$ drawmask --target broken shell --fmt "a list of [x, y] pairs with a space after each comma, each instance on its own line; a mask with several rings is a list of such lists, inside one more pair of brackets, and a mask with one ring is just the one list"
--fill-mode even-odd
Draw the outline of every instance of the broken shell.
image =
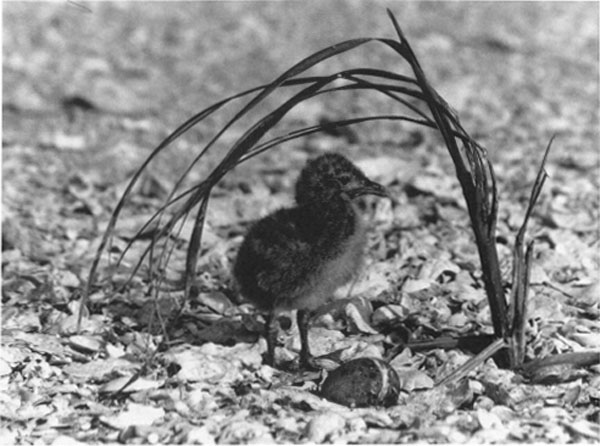
[[400, 388], [399, 379], [395, 370], [386, 362], [376, 358], [359, 358], [343, 364], [328, 375], [321, 388], [321, 396], [333, 402], [350, 407], [381, 406], [390, 406], [396, 403]]

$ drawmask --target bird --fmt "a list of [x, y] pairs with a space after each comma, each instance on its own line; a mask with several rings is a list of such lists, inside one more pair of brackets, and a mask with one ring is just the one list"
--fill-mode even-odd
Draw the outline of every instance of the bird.
[[368, 195], [391, 198], [386, 188], [380, 184], [369, 179], [355, 164], [339, 153], [328, 153], [309, 160], [301, 171], [295, 185], [295, 206], [278, 210], [255, 222], [245, 235], [234, 263], [233, 273], [240, 294], [266, 314], [265, 331], [267, 350], [264, 360], [267, 365], [275, 366], [275, 348], [277, 333], [274, 323], [275, 313], [285, 310], [297, 310], [297, 324], [299, 329], [301, 345], [299, 360], [300, 368], [317, 369], [308, 344], [308, 323], [312, 312], [332, 299], [334, 291], [354, 278], [359, 271], [364, 261], [366, 247], [366, 226], [359, 207], [359, 198]]

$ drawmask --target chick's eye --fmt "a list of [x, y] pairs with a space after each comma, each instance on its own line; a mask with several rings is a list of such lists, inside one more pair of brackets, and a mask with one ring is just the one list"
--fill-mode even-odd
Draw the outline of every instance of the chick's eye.
[[348, 176], [342, 176], [340, 177], [339, 178], [339, 182], [343, 185], [345, 186], [346, 185], [349, 183], [350, 179]]

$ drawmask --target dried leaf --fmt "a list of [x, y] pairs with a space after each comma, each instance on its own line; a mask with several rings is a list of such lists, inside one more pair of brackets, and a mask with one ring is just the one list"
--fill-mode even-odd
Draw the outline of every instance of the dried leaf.
[[124, 410], [113, 416], [104, 416], [100, 418], [106, 424], [116, 429], [124, 429], [130, 426], [149, 426], [165, 415], [164, 409], [151, 406], [134, 403], [128, 403]]
[[405, 308], [399, 305], [386, 305], [378, 308], [374, 311], [372, 316], [371, 321], [373, 325], [378, 326], [392, 322], [398, 320], [402, 320], [406, 318], [408, 314]]
[[[125, 393], [130, 393], [152, 389], [155, 389], [163, 385], [163, 382], [141, 378], [137, 378], [122, 391]], [[102, 393], [113, 393], [121, 390], [130, 380], [132, 376], [123, 376], [110, 381], [103, 385], [99, 390]]]
[[77, 350], [84, 353], [97, 353], [101, 351], [104, 346], [104, 342], [101, 338], [97, 336], [81, 335], [77, 335], [69, 337], [68, 341], [68, 345]]
[[117, 358], [112, 359], [99, 359], [83, 364], [74, 363], [68, 365], [63, 368], [63, 371], [72, 377], [72, 379], [80, 381], [101, 380], [107, 376], [115, 372], [123, 373], [129, 371], [136, 371], [141, 365], [125, 359]]
[[377, 334], [378, 332], [370, 326], [356, 306], [352, 304], [348, 304], [345, 309], [346, 317], [349, 324], [352, 333], [357, 333], [357, 332], [369, 334]]
[[190, 346], [183, 346], [172, 349], [164, 354], [166, 359], [179, 365], [180, 369], [177, 375], [180, 380], [192, 382], [232, 382], [241, 378], [242, 368], [247, 367], [258, 369], [262, 363], [262, 359], [258, 345], [238, 344], [233, 347], [227, 347], [211, 343], [207, 343], [200, 347]]
[[575, 433], [584, 437], [596, 440], [600, 437], [600, 424], [591, 421], [585, 420], [576, 420], [565, 425]]
[[208, 293], [200, 293], [197, 299], [198, 303], [207, 307], [212, 310], [216, 313], [220, 314], [224, 314], [226, 310], [232, 307], [233, 305], [229, 298], [221, 292], [215, 291]]
[[236, 420], [227, 424], [223, 429], [217, 441], [221, 444], [236, 444], [245, 443], [268, 444], [272, 443], [273, 439], [267, 426], [258, 422], [240, 420]]
[[417, 390], [433, 388], [434, 384], [433, 379], [423, 372], [419, 370], [409, 369], [403, 368], [400, 370], [396, 368], [399, 377], [400, 383], [400, 388], [405, 391], [410, 392]]
[[402, 291], [406, 293], [412, 293], [428, 289], [431, 285], [431, 280], [411, 279], [407, 279], [404, 283], [402, 287]]

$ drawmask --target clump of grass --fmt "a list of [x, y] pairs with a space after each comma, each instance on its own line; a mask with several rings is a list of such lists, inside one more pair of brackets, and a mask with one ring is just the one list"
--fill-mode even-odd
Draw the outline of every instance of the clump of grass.
[[[250, 98], [225, 125], [216, 132], [179, 177], [161, 208], [148, 220], [129, 243], [117, 261], [118, 266], [134, 240], [146, 232], [150, 227], [154, 228], [152, 241], [140, 257], [130, 276], [135, 275], [145, 260], [148, 264], [149, 278], [154, 293], [158, 294], [174, 244], [167, 241], [179, 230], [186, 219], [193, 218], [194, 225], [187, 249], [184, 283], [185, 300], [195, 293], [194, 282], [204, 223], [212, 189], [225, 175], [238, 165], [282, 143], [336, 127], [343, 127], [374, 120], [405, 121], [439, 130], [452, 159], [467, 205], [481, 262], [483, 280], [491, 311], [495, 340], [475, 361], [481, 361], [509, 345], [512, 353], [500, 358], [504, 366], [519, 367], [523, 362], [524, 318], [532, 243], [528, 241], [527, 250], [523, 250], [525, 229], [529, 216], [543, 183], [543, 175], [536, 185], [522, 229], [517, 237], [513, 282], [513, 299], [509, 310], [505, 298], [495, 241], [497, 213], [497, 192], [494, 172], [485, 149], [469, 136], [454, 111], [429, 83], [409, 43], [392, 13], [387, 11], [398, 36], [397, 40], [385, 38], [360, 38], [345, 41], [319, 51], [302, 60], [271, 82], [228, 97], [210, 106], [188, 119], [155, 148], [132, 178], [114, 210], [95, 257], [83, 295], [79, 321], [86, 305], [102, 255], [108, 250], [119, 217], [141, 175], [162, 151], [193, 127], [214, 113], [243, 99]], [[409, 114], [365, 116], [308, 126], [263, 141], [267, 132], [274, 130], [285, 115], [298, 104], [320, 95], [354, 90], [360, 90], [385, 96], [407, 110]], [[361, 67], [335, 72], [327, 76], [302, 76], [307, 70], [335, 56], [366, 44], [380, 44], [410, 65], [414, 77], [368, 67]], [[291, 86], [300, 89], [269, 113], [261, 117], [236, 140], [214, 169], [202, 180], [183, 191], [183, 185], [192, 170], [236, 122], [249, 115], [269, 96]], [[428, 107], [429, 115], [414, 105], [415, 100]]]

